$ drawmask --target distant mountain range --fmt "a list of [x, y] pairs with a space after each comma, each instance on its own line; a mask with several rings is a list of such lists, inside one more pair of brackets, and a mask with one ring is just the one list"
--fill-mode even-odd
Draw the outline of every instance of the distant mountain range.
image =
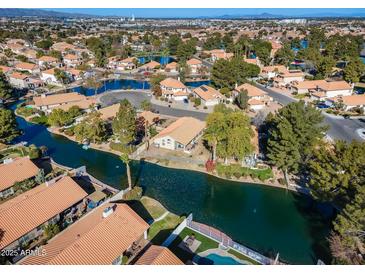
[[38, 9], [24, 9], [10, 8], [6, 9], [0, 8], [0, 17], [52, 17], [63, 18], [67, 18], [74, 17], [72, 18], [89, 17], [99, 17], [96, 15], [92, 15], [77, 13], [73, 13], [61, 12], [53, 11]]
[[[249, 15], [235, 14], [229, 14], [218, 16], [203, 16], [197, 18], [204, 19], [275, 19], [298, 18], [359, 18], [365, 18], [365, 12], [354, 13], [350, 14], [325, 12], [326, 13], [318, 13], [295, 15], [279, 15], [267, 13], [255, 14]], [[93, 15], [89, 14], [77, 13], [62, 12], [40, 9], [19, 9], [15, 8], [3, 9], [0, 8], [0, 17], [44, 17], [67, 18], [75, 18], [98, 17], [120, 17], [120, 15], [110, 16]], [[164, 18], [168, 18], [166, 15]]]

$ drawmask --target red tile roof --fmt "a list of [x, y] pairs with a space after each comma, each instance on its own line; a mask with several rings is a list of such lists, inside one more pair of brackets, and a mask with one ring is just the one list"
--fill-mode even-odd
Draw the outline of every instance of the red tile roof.
[[71, 177], [67, 176], [48, 186], [44, 183], [0, 205], [0, 230], [3, 231], [3, 236], [0, 242], [0, 250], [44, 223], [55, 216], [82, 200], [87, 194]]
[[166, 247], [151, 245], [146, 251], [137, 261], [135, 264], [138, 265], [183, 265], [183, 262], [173, 253]]

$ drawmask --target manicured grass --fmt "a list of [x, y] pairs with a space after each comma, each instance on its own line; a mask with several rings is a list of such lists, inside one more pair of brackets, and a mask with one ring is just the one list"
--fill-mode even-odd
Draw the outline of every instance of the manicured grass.
[[254, 179], [257, 178], [261, 181], [264, 181], [268, 179], [273, 178], [273, 173], [271, 169], [270, 168], [260, 169], [256, 169], [244, 167], [239, 166], [241, 165], [234, 164], [225, 166], [227, 165], [218, 164], [216, 168], [217, 172], [218, 172], [219, 176], [223, 176], [229, 178], [235, 177], [237, 179], [241, 177], [249, 176]]
[[163, 215], [166, 211], [166, 209], [157, 201], [151, 198], [145, 196], [140, 200], [142, 204], [146, 209], [152, 217], [154, 219], [156, 219]]
[[[206, 250], [211, 249], [218, 248], [219, 244], [215, 241], [196, 232], [188, 228], [184, 228], [177, 238], [173, 241], [169, 247], [174, 254], [180, 258], [183, 262], [187, 262], [188, 260], [192, 260], [195, 255]], [[186, 236], [194, 234], [196, 239], [201, 242], [200, 246], [198, 248], [195, 253], [195, 254], [188, 252], [180, 248], [179, 245], [184, 239]]]
[[153, 244], [157, 245], [161, 245], [179, 224], [181, 222], [181, 218], [175, 214], [169, 213], [166, 217], [159, 221], [153, 223], [150, 227], [148, 233], [148, 240], [150, 240]]
[[229, 249], [228, 252], [229, 253], [233, 255], [239, 259], [246, 261], [254, 265], [260, 265], [259, 263], [252, 259], [232, 249]]

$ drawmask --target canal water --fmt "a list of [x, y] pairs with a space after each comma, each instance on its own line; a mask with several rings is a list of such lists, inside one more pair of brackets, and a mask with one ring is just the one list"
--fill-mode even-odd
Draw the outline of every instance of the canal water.
[[146, 56], [144, 57], [138, 57], [138, 60], [140, 64], [144, 64], [151, 61], [155, 61], [161, 64], [161, 65], [165, 65], [174, 61], [176, 60], [172, 57], [168, 56]]
[[[193, 213], [194, 220], [210, 225], [224, 232], [236, 241], [266, 254], [275, 254], [279, 252], [282, 259], [295, 264], [311, 264], [316, 263], [318, 258], [328, 262], [328, 253], [325, 241], [330, 225], [330, 215], [326, 207], [316, 203], [308, 197], [283, 190], [259, 185], [238, 183], [220, 179], [198, 172], [166, 168], [153, 164], [141, 161], [132, 163], [132, 173], [134, 182], [143, 187], [145, 194], [158, 200], [171, 211], [179, 215]], [[78, 144], [63, 137], [49, 133], [45, 126], [28, 123], [24, 119], [17, 117], [18, 124], [23, 133], [15, 142], [23, 141], [40, 146], [47, 146], [49, 155], [57, 162], [74, 168], [85, 165], [89, 173], [104, 182], [117, 188], [125, 188], [127, 184], [124, 165], [116, 155], [91, 149], [85, 150]]]
[[[84, 86], [80, 86], [69, 89], [68, 91], [77, 92], [81, 94], [83, 94], [87, 96], [94, 96], [92, 95], [103, 93], [110, 90], [131, 89], [150, 89], [150, 83], [147, 81], [136, 80], [130, 79], [116, 79], [112, 80], [108, 80], [104, 81], [101, 87], [95, 91], [95, 89], [83, 87]], [[185, 82], [185, 85], [193, 88], [198, 87], [202, 85], [206, 85], [210, 84], [210, 80], [202, 80], [204, 81]]]

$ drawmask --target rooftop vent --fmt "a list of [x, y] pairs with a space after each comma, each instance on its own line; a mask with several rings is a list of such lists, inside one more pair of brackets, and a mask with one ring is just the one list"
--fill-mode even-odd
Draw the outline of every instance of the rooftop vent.
[[13, 162], [13, 159], [11, 158], [7, 158], [9, 159], [5, 159], [3, 162], [4, 164], [8, 164]]
[[106, 218], [112, 214], [114, 210], [113, 209], [112, 207], [108, 207], [104, 209], [103, 212], [103, 218]]

